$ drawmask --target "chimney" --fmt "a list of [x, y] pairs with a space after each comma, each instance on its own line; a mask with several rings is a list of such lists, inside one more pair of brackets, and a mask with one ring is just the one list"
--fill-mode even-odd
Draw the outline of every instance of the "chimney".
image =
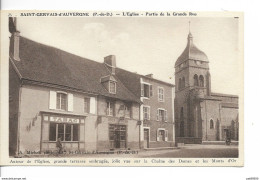
[[147, 74], [146, 77], [153, 78], [153, 74], [151, 73], [152, 74]]
[[9, 31], [12, 35], [11, 34], [10, 45], [10, 54], [13, 58], [14, 60], [19, 61], [20, 61], [19, 54], [20, 35], [20, 33], [21, 32], [17, 31], [16, 26], [16, 18], [9, 18]]
[[114, 55], [110, 55], [105, 57], [104, 58], [104, 62], [105, 64], [108, 68], [110, 70], [111, 74], [115, 75], [116, 63], [116, 56]]

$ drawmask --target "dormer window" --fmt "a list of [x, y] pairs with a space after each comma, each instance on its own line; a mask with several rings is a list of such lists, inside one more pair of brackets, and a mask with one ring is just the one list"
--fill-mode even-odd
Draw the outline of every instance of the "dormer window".
[[116, 86], [117, 82], [115, 78], [111, 75], [107, 75], [109, 76], [105, 76], [101, 78], [101, 82], [108, 92], [112, 94], [116, 94]]
[[115, 94], [116, 94], [116, 82], [110, 81], [109, 84], [109, 92]]

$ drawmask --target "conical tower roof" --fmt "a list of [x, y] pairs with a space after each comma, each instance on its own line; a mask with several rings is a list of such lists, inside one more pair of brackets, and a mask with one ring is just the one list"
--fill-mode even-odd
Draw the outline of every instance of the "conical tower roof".
[[187, 45], [183, 52], [178, 58], [175, 64], [175, 66], [177, 66], [184, 62], [184, 61], [189, 60], [187, 59], [193, 60], [208, 61], [208, 58], [206, 54], [195, 46], [193, 43], [193, 37], [191, 33], [190, 34], [189, 32], [187, 40], [188, 39]]

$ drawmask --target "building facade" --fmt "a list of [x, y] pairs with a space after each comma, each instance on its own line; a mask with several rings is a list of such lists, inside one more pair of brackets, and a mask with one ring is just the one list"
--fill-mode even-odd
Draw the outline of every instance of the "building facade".
[[188, 35], [186, 48], [176, 61], [175, 66], [175, 81], [177, 85], [175, 92], [175, 114], [176, 142], [193, 143], [202, 143], [202, 141], [222, 141], [229, 137], [233, 140], [238, 141], [238, 127], [239, 123], [238, 118], [238, 96], [215, 93], [211, 92], [211, 77], [209, 69], [209, 61], [207, 55], [196, 47], [193, 42], [193, 37], [190, 32]]
[[[19, 31], [16, 30], [15, 21], [10, 17], [9, 26], [9, 30], [11, 34], [10, 42], [9, 73], [9, 154], [14, 155], [18, 153], [35, 152], [45, 153], [57, 150], [56, 143], [58, 138], [61, 138], [62, 144], [66, 151], [105, 151], [119, 149], [136, 149], [160, 146], [174, 146], [173, 101], [173, 85], [148, 77], [129, 72], [116, 67], [116, 58], [113, 54], [104, 58], [104, 62], [100, 63], [68, 53], [59, 49], [41, 44], [21, 36]], [[126, 78], [120, 72], [125, 72], [132, 75]], [[149, 90], [146, 88], [149, 84]]]
[[134, 73], [120, 69], [117, 69], [116, 74], [120, 78], [122, 82], [126, 82], [125, 85], [128, 89], [139, 97], [142, 103], [140, 109], [141, 131], [141, 136], [142, 146], [145, 148], [173, 147], [175, 145], [174, 110], [174, 85], [155, 79], [152, 74], [147, 75], [145, 76]]

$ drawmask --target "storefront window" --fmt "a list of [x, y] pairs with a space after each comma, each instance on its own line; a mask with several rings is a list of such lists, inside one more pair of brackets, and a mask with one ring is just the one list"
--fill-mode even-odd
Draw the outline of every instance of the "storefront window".
[[56, 141], [56, 123], [50, 123], [50, 127], [49, 138], [50, 141]]
[[61, 138], [61, 141], [64, 141], [64, 124], [58, 124], [58, 138]]
[[78, 124], [74, 124], [73, 127], [73, 141], [79, 141], [79, 125]]
[[72, 125], [70, 124], [66, 124], [65, 127], [65, 141], [71, 141], [71, 135], [72, 137], [71, 131]]
[[79, 137], [78, 138], [79, 125], [77, 124], [72, 124], [54, 123], [50, 123], [50, 130], [49, 137], [49, 141], [57, 141], [57, 138], [61, 138], [61, 141], [78, 141]]

